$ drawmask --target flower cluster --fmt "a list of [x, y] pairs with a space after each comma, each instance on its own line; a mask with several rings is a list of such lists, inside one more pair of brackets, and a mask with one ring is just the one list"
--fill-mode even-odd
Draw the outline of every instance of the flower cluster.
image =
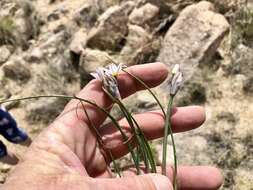
[[115, 65], [117, 64], [111, 64], [106, 67], [99, 67], [96, 71], [95, 73], [91, 73], [91, 74], [94, 78], [99, 80], [102, 82], [103, 88], [105, 91], [109, 93], [114, 97], [118, 99], [122, 99], [121, 98], [118, 86], [117, 78], [119, 74], [120, 71], [124, 68], [123, 64]]
[[172, 78], [170, 82], [170, 95], [175, 96], [173, 95], [177, 95], [176, 94], [183, 84], [183, 75], [180, 69], [180, 68], [179, 64], [176, 64], [172, 70]]

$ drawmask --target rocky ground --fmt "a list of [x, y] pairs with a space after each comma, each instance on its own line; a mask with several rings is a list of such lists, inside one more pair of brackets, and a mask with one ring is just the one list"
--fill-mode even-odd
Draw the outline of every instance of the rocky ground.
[[[180, 106], [198, 104], [206, 108], [207, 120], [200, 129], [189, 132], [175, 135], [178, 152], [179, 164], [190, 164], [213, 165], [221, 168], [224, 174], [225, 182], [221, 189], [252, 190], [253, 186], [252, 172], [253, 168], [253, 116], [253, 7], [252, 2], [240, 0], [213, 0], [200, 2], [196, 0], [101, 0], [75, 0], [71, 1], [63, 0], [0, 0], [0, 73], [1, 99], [46, 94], [73, 94], [79, 91], [91, 78], [89, 73], [99, 66], [103, 66], [110, 63], [109, 57], [116, 62], [120, 62], [130, 65], [146, 63], [158, 60], [167, 64], [169, 68], [179, 62], [182, 66], [187, 80], [175, 103]], [[43, 99], [14, 103], [5, 105], [16, 118], [18, 122], [33, 138], [57, 116], [67, 102], [57, 99]], [[145, 92], [140, 92], [125, 102], [132, 111], [137, 112], [155, 108], [155, 104], [151, 97]], [[8, 165], [0, 163], [0, 181], [2, 184], [12, 167]], [[21, 157], [26, 148], [17, 145], [13, 145], [5, 141], [9, 149]], [[166, 93], [166, 86], [155, 89], [156, 94], [163, 100]], [[153, 143], [159, 161], [161, 156], [161, 146], [159, 140]]]

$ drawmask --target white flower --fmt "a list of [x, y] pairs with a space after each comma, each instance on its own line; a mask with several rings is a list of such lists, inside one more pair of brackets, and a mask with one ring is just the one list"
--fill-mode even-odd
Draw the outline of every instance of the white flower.
[[[118, 71], [116, 74], [116, 66], [117, 68], [117, 70], [120, 71], [122, 67], [118, 68], [115, 64], [114, 66], [111, 65], [109, 69], [101, 67], [97, 68], [95, 73], [91, 73], [92, 76], [96, 79], [100, 80], [102, 83], [103, 90], [110, 94], [111, 95], [116, 98], [121, 99], [120, 93], [118, 87], [117, 79], [116, 78], [118, 74]], [[113, 73], [115, 74], [117, 75], [113, 75]]]
[[99, 68], [95, 70], [97, 71], [89, 74], [94, 77], [94, 78], [99, 80], [102, 81], [103, 81], [106, 73], [106, 71], [105, 73], [106, 69], [102, 67], [99, 67]]
[[172, 72], [172, 74], [175, 74], [179, 72], [180, 71], [180, 67], [179, 64], [177, 64], [173, 67]]
[[170, 82], [170, 94], [174, 96], [182, 86], [183, 84], [183, 75], [180, 69], [180, 68], [179, 64], [176, 64], [173, 69], [172, 72], [172, 78]]
[[113, 77], [117, 78], [118, 75], [121, 70], [126, 67], [127, 66], [125, 66], [121, 63], [118, 65], [117, 65], [113, 63], [114, 64], [111, 64], [106, 67], [106, 71], [105, 71], [107, 75], [109, 75]]
[[120, 93], [118, 87], [118, 83], [116, 78], [112, 76], [108, 75], [107, 74], [104, 81], [103, 79], [103, 86], [104, 90], [105, 90], [113, 96], [114, 98], [121, 99]]

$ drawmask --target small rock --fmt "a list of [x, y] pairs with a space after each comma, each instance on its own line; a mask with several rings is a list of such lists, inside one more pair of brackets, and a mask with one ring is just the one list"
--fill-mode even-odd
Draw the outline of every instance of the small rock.
[[80, 63], [80, 69], [86, 72], [86, 73], [90, 73], [95, 71], [98, 67], [102, 67], [111, 63], [110, 59], [107, 58], [110, 57], [107, 53], [99, 50], [87, 49], [86, 48], [84, 52], [81, 56]]
[[73, 38], [70, 44], [70, 50], [76, 54], [81, 54], [84, 49], [84, 48], [86, 44], [87, 38], [87, 31], [85, 29], [81, 29], [79, 30], [75, 33]]
[[133, 4], [129, 2], [127, 3], [126, 3], [121, 6], [114, 6], [110, 8], [99, 17], [98, 21], [97, 26], [91, 29], [88, 36], [87, 46], [91, 48], [97, 48], [103, 50], [114, 50], [118, 49], [120, 44], [124, 39], [128, 31], [127, 22], [128, 24], [128, 7], [133, 5]]
[[42, 58], [43, 60], [43, 52], [39, 47], [35, 47], [31, 52], [31, 53], [28, 54], [26, 58], [26, 60], [32, 63], [36, 63], [34, 62], [38, 63]]
[[143, 26], [151, 21], [157, 16], [158, 16], [159, 10], [159, 8], [154, 5], [148, 3], [143, 6], [139, 8], [134, 9], [130, 15], [129, 17], [129, 21], [130, 23], [138, 25]]
[[251, 62], [253, 58], [253, 49], [250, 48], [242, 44], [239, 44], [235, 49], [233, 52], [232, 57], [232, 63], [231, 67], [226, 70], [228, 73], [229, 74], [242, 74], [246, 76], [246, 77], [250, 77], [253, 76], [253, 64], [251, 64]]
[[95, 6], [100, 10], [98, 11], [103, 12], [105, 11], [109, 8], [113, 6], [118, 5], [122, 2], [124, 1], [120, 0], [101, 0], [103, 1], [99, 0], [95, 0], [94, 2], [94, 6]]
[[0, 188], [1, 186], [5, 181], [6, 179], [6, 176], [2, 174], [0, 176]]
[[81, 75], [81, 87], [83, 87], [91, 78], [90, 73], [95, 71], [98, 67], [102, 67], [107, 65], [111, 63], [110, 59], [107, 58], [110, 57], [107, 53], [99, 50], [94, 50], [86, 48], [80, 58], [79, 67], [79, 72]]
[[253, 77], [250, 77], [246, 79], [243, 84], [243, 91], [247, 93], [253, 93]]
[[[145, 55], [146, 54], [151, 52], [152, 50], [151, 45], [152, 45], [151, 41], [152, 39], [152, 35], [147, 32], [141, 27], [137, 25], [129, 25], [129, 33], [126, 40], [126, 44], [122, 50], [120, 54], [120, 61], [127, 65], [132, 65], [138, 63], [138, 58]], [[149, 43], [150, 45], [150, 46], [148, 45]]]
[[66, 31], [66, 25], [62, 24], [58, 24], [60, 25], [55, 25], [57, 26], [53, 29], [53, 33], [56, 34], [64, 31], [65, 29]]
[[12, 168], [11, 165], [5, 164], [1, 167], [1, 172], [6, 173], [8, 173], [11, 169]]
[[199, 3], [189, 6], [183, 10], [180, 14], [178, 18], [168, 31], [164, 39], [163, 46], [160, 52], [158, 59], [160, 61], [167, 64], [169, 68], [172, 68], [175, 63], [180, 63], [184, 74], [184, 79], [189, 79], [192, 75], [194, 71], [193, 71], [192, 67], [199, 65], [199, 63], [204, 63], [208, 61], [214, 54], [224, 36], [229, 29], [229, 25], [225, 17], [219, 14], [214, 12], [214, 8], [212, 4], [206, 1], [203, 1]]
[[58, 10], [56, 10], [54, 11], [48, 15], [47, 20], [49, 21], [53, 21], [61, 19], [60, 18], [60, 14], [62, 13]]
[[74, 21], [80, 26], [84, 26], [85, 28], [89, 28], [93, 26], [97, 20], [97, 18], [99, 14], [97, 7], [93, 4], [92, 4], [86, 3], [88, 4], [84, 4], [75, 14], [74, 17]]
[[[233, 78], [232, 76], [231, 83], [232, 83], [231, 86], [231, 90], [232, 88], [235, 92], [236, 93], [241, 93], [242, 90], [244, 90], [245, 82], [247, 81], [247, 77], [245, 75], [241, 74], [236, 74], [236, 76], [235, 74]], [[248, 90], [244, 91], [247, 92], [247, 91]]]
[[17, 60], [13, 61], [9, 61], [4, 64], [2, 68], [4, 73], [5, 77], [18, 81], [21, 81], [26, 82], [30, 79], [31, 75], [30, 71], [24, 63], [23, 60]]
[[11, 54], [10, 50], [6, 47], [8, 46], [1, 46], [0, 49], [0, 65], [7, 61]]
[[[144, 5], [149, 3], [150, 4], [155, 5], [153, 6], [159, 7], [161, 13], [164, 14], [170, 14], [172, 9], [172, 5], [175, 5], [176, 3], [177, 2], [169, 3], [174, 0], [167, 1], [169, 0], [158, 0], [160, 1], [156, 0], [141, 0], [139, 1], [138, 2], [138, 7], [144, 6]], [[181, 0], [180, 2], [182, 3]]]

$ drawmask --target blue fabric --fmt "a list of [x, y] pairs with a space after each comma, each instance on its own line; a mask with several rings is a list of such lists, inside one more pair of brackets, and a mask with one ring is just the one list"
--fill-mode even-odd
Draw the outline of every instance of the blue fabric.
[[23, 130], [17, 127], [17, 124], [15, 120], [7, 111], [2, 108], [0, 108], [0, 134], [4, 136], [7, 140], [13, 143], [20, 143], [25, 141], [26, 139], [27, 141], [28, 136]]
[[2, 141], [0, 141], [0, 158], [2, 158], [6, 156], [7, 154], [7, 149], [5, 145], [4, 145]]

